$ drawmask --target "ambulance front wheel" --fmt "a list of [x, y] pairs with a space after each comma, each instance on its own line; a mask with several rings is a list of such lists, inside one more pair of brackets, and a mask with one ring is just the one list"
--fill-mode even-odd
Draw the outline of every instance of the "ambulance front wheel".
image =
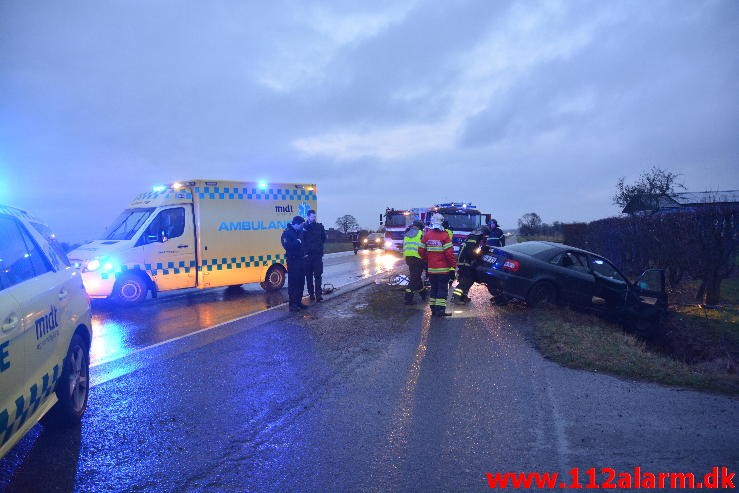
[[266, 277], [264, 282], [260, 283], [260, 286], [266, 291], [270, 292], [280, 290], [284, 286], [286, 277], [286, 273], [284, 268], [280, 265], [272, 265], [267, 272]]
[[129, 274], [127, 275], [121, 276], [116, 284], [114, 292], [114, 297], [117, 302], [124, 305], [131, 305], [139, 303], [145, 299], [147, 295], [149, 287], [146, 281], [140, 276], [133, 274]]

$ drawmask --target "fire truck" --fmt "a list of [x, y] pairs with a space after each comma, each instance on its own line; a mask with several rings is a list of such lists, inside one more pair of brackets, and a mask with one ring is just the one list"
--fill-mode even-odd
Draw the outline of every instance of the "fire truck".
[[387, 208], [384, 214], [380, 214], [380, 225], [384, 224], [385, 232], [385, 250], [390, 250], [402, 252], [403, 238], [404, 233], [407, 227], [412, 223], [415, 218], [410, 209], [401, 209]]
[[438, 213], [442, 214], [449, 224], [449, 228], [453, 233], [452, 241], [455, 253], [458, 253], [460, 247], [466, 238], [473, 230], [490, 221], [491, 214], [487, 214], [481, 213], [475, 205], [469, 202], [450, 202], [437, 204], [429, 209], [425, 215], [424, 223], [430, 225], [430, 218], [434, 213]]
[[475, 205], [467, 202], [450, 202], [437, 204], [431, 207], [425, 207], [405, 209], [397, 209], [387, 208], [385, 214], [381, 216], [381, 223], [384, 218], [385, 234], [385, 249], [402, 252], [403, 236], [406, 229], [414, 220], [420, 220], [429, 227], [431, 216], [435, 213], [441, 213], [449, 223], [453, 233], [452, 241], [456, 253], [467, 235], [476, 228], [490, 220], [490, 214], [482, 214]]

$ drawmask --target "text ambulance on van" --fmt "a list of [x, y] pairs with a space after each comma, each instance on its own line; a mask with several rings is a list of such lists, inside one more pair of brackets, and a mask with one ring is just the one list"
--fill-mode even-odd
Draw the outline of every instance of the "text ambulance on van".
[[132, 304], [144, 300], [150, 290], [155, 297], [158, 292], [188, 288], [208, 288], [258, 282], [267, 291], [279, 290], [284, 284], [286, 270], [284, 254], [280, 241], [281, 231], [295, 215], [307, 216], [308, 209], [317, 209], [316, 185], [310, 184], [219, 181], [199, 179], [174, 183], [137, 196], [107, 230], [104, 238], [84, 245], [69, 254], [71, 260], [81, 268], [83, 280], [90, 296], [94, 298], [112, 298], [124, 304]]

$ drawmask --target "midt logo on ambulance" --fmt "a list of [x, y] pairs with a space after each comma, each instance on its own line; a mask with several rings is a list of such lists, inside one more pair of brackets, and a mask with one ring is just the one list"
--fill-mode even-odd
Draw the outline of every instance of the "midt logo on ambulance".
[[259, 230], [282, 229], [286, 229], [289, 221], [271, 221], [267, 224], [260, 220], [258, 221], [250, 221], [233, 222], [221, 222], [217, 231], [244, 231]]
[[58, 309], [52, 305], [49, 313], [45, 315], [38, 318], [35, 322], [35, 327], [37, 341], [43, 337], [51, 331], [58, 328], [59, 324], [57, 318]]

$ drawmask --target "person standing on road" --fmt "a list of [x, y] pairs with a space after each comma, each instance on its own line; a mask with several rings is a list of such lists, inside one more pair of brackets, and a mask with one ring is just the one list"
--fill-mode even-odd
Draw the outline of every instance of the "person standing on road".
[[300, 216], [295, 216], [283, 232], [281, 238], [281, 242], [286, 254], [288, 277], [289, 308], [292, 313], [309, 307], [302, 303], [302, 299], [305, 281], [304, 264], [305, 263], [304, 254], [303, 241], [301, 235], [302, 226], [305, 220]]
[[419, 251], [423, 234], [424, 224], [420, 220], [416, 220], [405, 232], [403, 242], [403, 253], [404, 259], [409, 269], [409, 283], [405, 291], [405, 305], [413, 305], [414, 294], [418, 293], [423, 302], [428, 297], [421, 277], [425, 266], [424, 262]]
[[431, 290], [429, 297], [429, 302], [433, 316], [440, 317], [452, 315], [446, 312], [446, 304], [448, 292], [449, 269], [457, 266], [451, 239], [443, 226], [444, 217], [436, 212], [431, 219], [432, 229], [426, 232], [421, 239], [421, 245], [419, 249], [422, 258], [427, 261]]
[[324, 226], [320, 223], [316, 222], [316, 210], [310, 210], [307, 215], [307, 219], [303, 227], [303, 236], [305, 255], [305, 273], [308, 293], [311, 301], [323, 302], [322, 283], [324, 244], [326, 240], [326, 234]]
[[458, 304], [464, 304], [470, 301], [467, 293], [475, 281], [475, 266], [482, 254], [481, 250], [490, 234], [491, 230], [488, 225], [483, 225], [471, 232], [460, 247], [457, 261], [459, 282], [454, 289], [453, 303]]

